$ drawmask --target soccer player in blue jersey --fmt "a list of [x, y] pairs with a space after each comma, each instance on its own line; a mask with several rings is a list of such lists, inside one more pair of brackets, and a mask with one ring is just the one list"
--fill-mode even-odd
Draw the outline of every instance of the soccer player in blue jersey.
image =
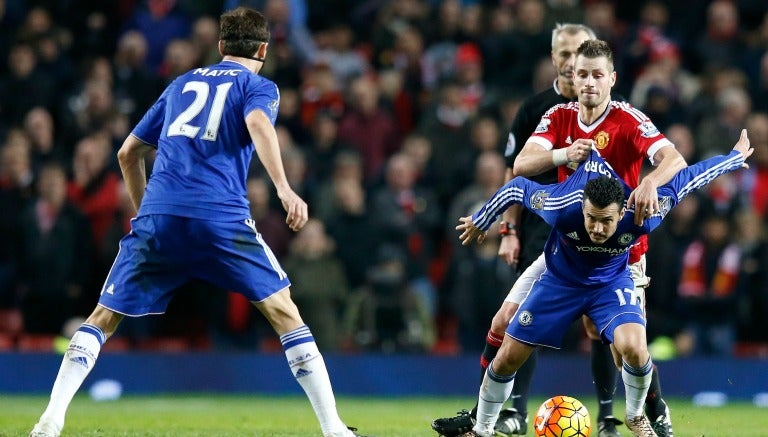
[[473, 216], [459, 218], [460, 239], [465, 246], [475, 240], [482, 242], [490, 225], [511, 205], [520, 204], [540, 216], [553, 227], [545, 246], [546, 270], [534, 283], [530, 293], [508, 326], [499, 353], [488, 367], [480, 389], [476, 424], [467, 436], [492, 436], [499, 412], [511, 391], [516, 372], [536, 346], [559, 348], [563, 335], [573, 321], [585, 314], [594, 321], [604, 341], [612, 343], [620, 356], [626, 399], [626, 423], [636, 436], [653, 437], [657, 436], [643, 412], [643, 405], [651, 379], [652, 363], [647, 349], [643, 305], [636, 292], [628, 265], [629, 249], [636, 240], [656, 228], [664, 217], [684, 196], [701, 187], [720, 175], [746, 166], [745, 161], [752, 153], [747, 133], [743, 130], [740, 138], [729, 155], [710, 158], [678, 172], [670, 182], [658, 188], [659, 211], [645, 218], [641, 225], [635, 224], [635, 210], [624, 205], [632, 190], [593, 149], [588, 157], [568, 179], [558, 184], [542, 185], [521, 177], [516, 177], [500, 189]]
[[[270, 34], [266, 20], [260, 12], [242, 7], [222, 14], [219, 47], [223, 60], [218, 64], [189, 71], [170, 84], [124, 142], [117, 155], [129, 194], [138, 211], [128, 234], [120, 241], [120, 250], [102, 288], [98, 306], [72, 337], [51, 392], [50, 401], [30, 436], [59, 436], [69, 403], [95, 363], [102, 345], [115, 331], [123, 317], [164, 313], [175, 288], [190, 280], [202, 280], [245, 295], [268, 320], [280, 338], [291, 371], [311, 402], [324, 436], [355, 436], [337, 414], [334, 395], [322, 355], [290, 296], [289, 279], [255, 227], [246, 198], [246, 178], [254, 149], [274, 184], [285, 211], [287, 225], [296, 232], [308, 221], [307, 205], [289, 186], [282, 164], [274, 124], [278, 112], [279, 94], [276, 84], [258, 75], [266, 56]], [[144, 157], [156, 148], [157, 154], [151, 177], [147, 183]]]

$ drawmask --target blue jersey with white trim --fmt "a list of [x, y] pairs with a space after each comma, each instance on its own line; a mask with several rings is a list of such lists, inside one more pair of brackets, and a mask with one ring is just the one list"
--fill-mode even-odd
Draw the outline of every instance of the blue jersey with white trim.
[[627, 265], [630, 247], [639, 236], [649, 233], [659, 225], [666, 214], [687, 195], [725, 173], [739, 169], [744, 162], [744, 156], [738, 152], [713, 157], [686, 168], [677, 173], [670, 182], [658, 188], [659, 212], [646, 219], [641, 227], [634, 224], [634, 209], [628, 209], [618, 224], [616, 232], [604, 243], [598, 244], [592, 242], [585, 228], [582, 207], [584, 186], [589, 179], [605, 175], [618, 179], [622, 184], [627, 198], [632, 190], [617, 175], [594, 148], [588, 159], [580, 164], [576, 171], [566, 180], [558, 184], [542, 185], [522, 177], [516, 177], [499, 189], [472, 217], [473, 222], [479, 229], [487, 230], [500, 214], [513, 204], [521, 204], [541, 217], [553, 228], [544, 249], [548, 272], [566, 284], [580, 286], [599, 286], [607, 284], [619, 275], [629, 274]]
[[279, 103], [279, 92], [275, 83], [252, 72], [240, 63], [226, 60], [214, 65], [188, 71], [170, 84], [133, 130], [131, 134], [144, 142], [157, 147], [157, 157], [140, 206], [139, 215], [154, 214], [165, 214], [220, 221], [242, 220], [250, 217], [246, 193], [246, 180], [254, 149], [244, 118], [253, 110], [261, 110], [275, 124]]

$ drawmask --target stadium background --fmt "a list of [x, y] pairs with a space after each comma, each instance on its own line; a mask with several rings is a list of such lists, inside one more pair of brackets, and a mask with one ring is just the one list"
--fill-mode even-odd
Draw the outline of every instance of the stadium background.
[[[122, 188], [114, 152], [144, 111], [175, 76], [191, 68], [216, 62], [216, 16], [241, 3], [263, 10], [273, 26], [270, 52], [262, 74], [279, 83], [282, 101], [277, 126], [287, 172], [294, 188], [308, 201], [314, 221], [295, 236], [283, 225], [281, 209], [257, 164], [248, 189], [257, 225], [293, 279], [293, 293], [333, 372], [388, 375], [365, 385], [338, 387], [341, 393], [475, 393], [476, 358], [491, 317], [514, 278], [495, 255], [497, 240], [469, 249], [456, 245], [455, 221], [503, 183], [502, 153], [509, 127], [523, 98], [552, 84], [554, 76], [549, 58], [551, 30], [555, 22], [583, 22], [614, 47], [619, 78], [615, 91], [646, 112], [691, 162], [729, 149], [745, 126], [756, 150], [749, 170], [722, 178], [676, 210], [650, 240], [649, 336], [656, 361], [665, 363], [665, 392], [679, 394], [711, 389], [746, 397], [768, 388], [766, 381], [735, 382], [715, 375], [758, 374], [768, 352], [768, 239], [768, 7], [762, 1], [581, 1], [567, 0], [431, 1], [273, 0], [196, 2], [191, 0], [41, 1], [0, 0], [0, 366], [4, 375], [0, 392], [47, 392], [49, 383], [38, 375], [53, 375], [58, 364], [55, 348], [90, 311], [133, 212]], [[130, 390], [226, 390], [297, 391], [284, 374], [279, 344], [261, 318], [235, 294], [192, 283], [174, 300], [166, 316], [127, 321], [108, 344], [92, 378], [123, 376]], [[565, 364], [586, 369], [586, 343], [577, 325], [568, 335], [565, 355], [545, 354], [535, 387], [543, 391]], [[232, 364], [231, 380], [171, 377], [179, 361], [199, 370], [221, 361]], [[240, 369], [263, 364], [273, 372], [249, 385], [233, 385]], [[407, 374], [444, 374], [471, 374], [451, 388], [438, 379], [418, 382]], [[712, 377], [688, 379], [690, 365], [711, 370]], [[66, 177], [39, 178], [42, 169], [60, 166]], [[592, 391], [585, 377], [571, 392]], [[137, 369], [157, 370], [139, 377]], [[703, 347], [694, 338], [710, 340]]]

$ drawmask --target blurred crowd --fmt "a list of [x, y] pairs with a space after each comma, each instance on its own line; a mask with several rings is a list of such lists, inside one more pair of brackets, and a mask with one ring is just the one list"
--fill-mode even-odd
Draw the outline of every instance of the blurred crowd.
[[[322, 350], [351, 351], [457, 353], [479, 347], [492, 317], [516, 276], [497, 256], [498, 237], [493, 228], [483, 246], [461, 247], [454, 229], [458, 217], [471, 212], [505, 182], [503, 152], [509, 128], [523, 99], [552, 85], [555, 75], [550, 59], [551, 31], [557, 22], [585, 23], [614, 48], [618, 81], [614, 91], [650, 116], [690, 163], [730, 150], [745, 126], [756, 150], [749, 169], [725, 176], [684, 201], [649, 239], [648, 340], [666, 339], [676, 355], [735, 355], [768, 343], [768, 41], [768, 4], [760, 0], [642, 0], [239, 0], [0, 0], [0, 346], [12, 347], [24, 337], [63, 335], [93, 308], [105, 276], [135, 213], [126, 194], [116, 162], [116, 149], [166, 85], [191, 68], [218, 62], [218, 15], [241, 4], [261, 10], [271, 23], [270, 49], [262, 74], [280, 85], [281, 99], [277, 128], [285, 168], [293, 188], [310, 204], [311, 221], [296, 235], [288, 229], [274, 191], [258, 162], [253, 165], [247, 188], [253, 219], [291, 277], [293, 295]], [[181, 347], [266, 350], [276, 345], [262, 319], [239, 295], [201, 283], [184, 285], [163, 319], [149, 317], [127, 321], [115, 337], [129, 347], [142, 347], [164, 337], [181, 341]], [[580, 349], [580, 334], [575, 331], [568, 347]]]

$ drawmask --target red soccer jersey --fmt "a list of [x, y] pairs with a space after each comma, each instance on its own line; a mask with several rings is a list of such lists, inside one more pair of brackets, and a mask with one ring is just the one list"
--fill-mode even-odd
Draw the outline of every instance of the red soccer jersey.
[[[579, 118], [579, 102], [566, 103], [554, 106], [544, 114], [539, 124], [528, 141], [538, 144], [549, 150], [569, 147], [576, 139], [591, 139], [602, 156], [632, 189], [639, 185], [639, 178], [643, 160], [647, 157], [653, 165], [653, 156], [660, 148], [673, 145], [655, 126], [646, 115], [626, 102], [611, 101], [603, 115], [590, 125], [584, 124]], [[641, 238], [633, 248], [629, 262], [636, 262], [647, 250], [647, 238]], [[574, 171], [563, 164], [558, 169], [558, 178], [561, 182]]]

